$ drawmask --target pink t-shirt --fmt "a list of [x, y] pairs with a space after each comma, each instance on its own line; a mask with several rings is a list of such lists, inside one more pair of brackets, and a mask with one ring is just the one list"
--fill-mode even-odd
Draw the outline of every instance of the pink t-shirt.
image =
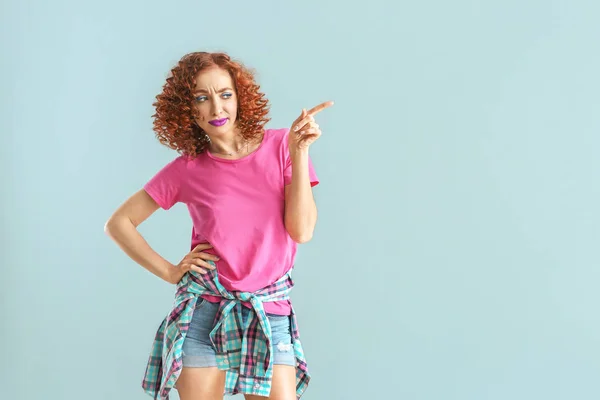
[[[205, 151], [193, 159], [180, 155], [165, 166], [144, 185], [144, 189], [163, 209], [168, 210], [176, 203], [180, 202], [187, 205], [193, 224], [191, 249], [200, 243], [209, 242], [214, 247], [205, 252], [221, 257], [216, 263], [219, 280], [228, 291], [244, 291], [253, 292], [270, 285], [287, 273], [293, 266], [298, 245], [291, 239], [284, 225], [284, 213], [285, 205], [284, 186], [291, 183], [292, 170], [288, 147], [288, 128], [282, 129], [267, 129], [261, 144], [253, 153], [236, 160], [224, 159]], [[290, 301], [264, 302], [264, 312], [281, 315], [290, 315]], [[309, 157], [309, 174], [312, 187], [319, 183]], [[212, 302], [220, 301], [218, 297], [202, 296]]]

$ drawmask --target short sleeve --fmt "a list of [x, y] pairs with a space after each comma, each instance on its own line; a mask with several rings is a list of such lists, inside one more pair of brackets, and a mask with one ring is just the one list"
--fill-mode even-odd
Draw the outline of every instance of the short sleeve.
[[183, 156], [180, 156], [167, 164], [152, 177], [143, 187], [146, 192], [152, 197], [161, 208], [168, 210], [175, 204], [182, 201], [182, 195], [184, 191], [182, 185], [185, 180], [184, 174], [186, 170]]
[[[289, 129], [285, 129], [284, 135], [284, 139], [282, 141], [282, 150], [285, 155], [284, 176], [284, 185], [288, 185], [291, 184], [292, 176], [292, 168], [291, 161], [289, 153], [288, 141], [289, 135]], [[308, 160], [309, 176], [311, 187], [313, 187], [319, 184], [319, 180], [314, 168], [310, 154]]]

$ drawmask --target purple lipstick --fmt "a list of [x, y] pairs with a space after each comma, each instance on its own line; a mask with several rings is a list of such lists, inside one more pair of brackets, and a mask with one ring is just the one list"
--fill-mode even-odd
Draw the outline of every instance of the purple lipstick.
[[227, 122], [228, 118], [224, 118], [222, 119], [218, 119], [209, 121], [210, 124], [214, 126], [221, 126], [225, 124]]

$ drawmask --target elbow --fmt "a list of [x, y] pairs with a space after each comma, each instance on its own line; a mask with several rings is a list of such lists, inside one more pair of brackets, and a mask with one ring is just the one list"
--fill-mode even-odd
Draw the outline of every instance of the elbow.
[[114, 223], [112, 219], [108, 219], [104, 225], [104, 229], [103, 229], [105, 234], [110, 237], [112, 236], [111, 231], [112, 233]]
[[121, 220], [113, 215], [105, 222], [104, 227], [104, 233], [111, 238], [112, 238], [114, 237], [114, 233], [118, 230], [121, 225], [122, 227]]
[[290, 236], [295, 243], [301, 244], [309, 242], [312, 238], [312, 232], [301, 232], [297, 233], [290, 233]]
[[300, 220], [300, 221], [290, 218], [286, 218], [285, 223], [285, 227], [289, 235], [294, 242], [301, 244], [308, 242], [312, 239], [315, 226], [314, 222]]

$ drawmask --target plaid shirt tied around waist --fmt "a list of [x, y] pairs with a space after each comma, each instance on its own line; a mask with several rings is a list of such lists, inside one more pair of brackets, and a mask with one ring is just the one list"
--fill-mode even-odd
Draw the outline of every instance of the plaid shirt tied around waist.
[[[263, 302], [284, 300], [289, 299], [289, 293], [293, 286], [291, 271], [271, 285], [256, 292], [229, 292], [220, 284], [215, 269], [204, 275], [191, 271], [185, 275], [178, 284], [173, 309], [162, 322], [155, 336], [142, 384], [144, 391], [156, 400], [168, 400], [170, 391], [174, 386], [182, 370], [182, 348], [196, 304], [200, 296], [204, 294], [223, 297], [216, 315], [214, 328], [210, 334], [216, 353], [217, 365], [220, 370], [227, 370], [224, 395], [232, 395], [242, 393], [269, 397], [273, 373], [272, 336], [269, 322], [263, 307]], [[299, 400], [311, 380], [300, 340], [296, 317], [292, 306], [290, 319], [292, 343], [296, 361], [296, 395]], [[242, 302], [250, 302], [252, 307], [246, 321], [242, 321]]]

